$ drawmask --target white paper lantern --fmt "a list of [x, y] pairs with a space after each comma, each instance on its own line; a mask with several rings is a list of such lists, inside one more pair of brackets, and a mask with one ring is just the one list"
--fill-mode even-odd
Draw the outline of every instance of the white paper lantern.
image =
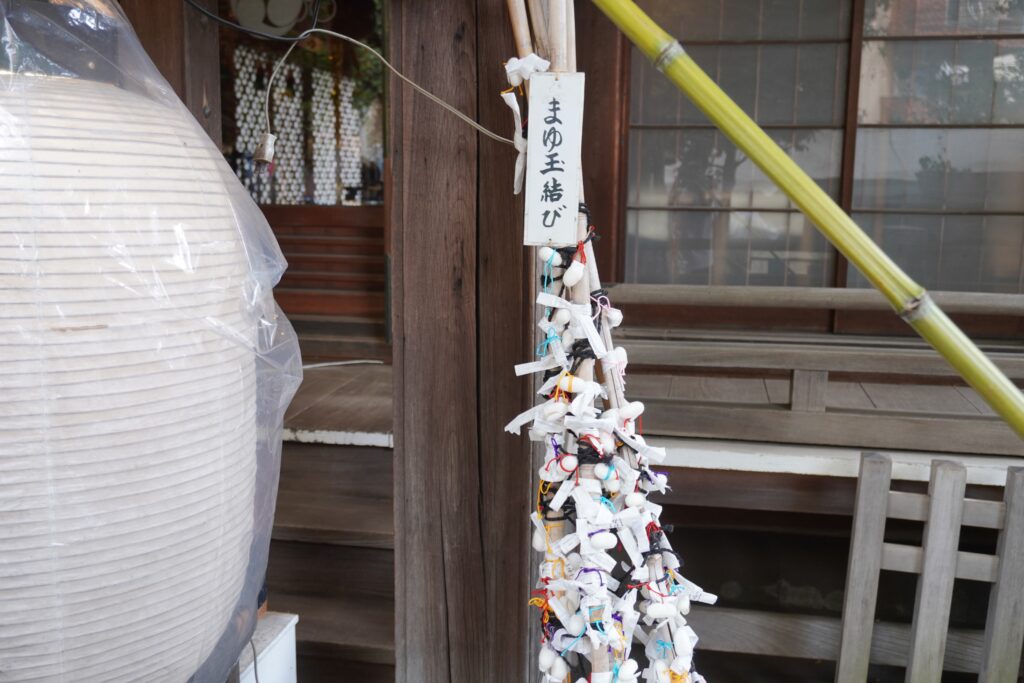
[[71, 78], [8, 75], [0, 88], [0, 681], [185, 681], [208, 658], [232, 617], [244, 583], [253, 538], [257, 432], [256, 361], [246, 302], [251, 270], [224, 178], [224, 162], [185, 113], [111, 85]]

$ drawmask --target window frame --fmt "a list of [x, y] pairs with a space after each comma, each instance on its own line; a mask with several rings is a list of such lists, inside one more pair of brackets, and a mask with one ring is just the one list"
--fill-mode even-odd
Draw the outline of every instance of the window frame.
[[[606, 141], [618, 141], [621, 151], [614, 164], [609, 166], [607, 156], [595, 154], [591, 145], [584, 149], [584, 168], [599, 168], [604, 175], [587, 177], [589, 187], [596, 187], [598, 195], [611, 195], [619, 199], [608, 207], [613, 213], [595, 214], [595, 220], [607, 219], [607, 225], [598, 227], [611, 243], [599, 251], [602, 270], [611, 282], [622, 283], [626, 270], [627, 208], [629, 204], [628, 149], [632, 130], [630, 108], [634, 49], [624, 36], [617, 34], [614, 43], [619, 59], [607, 60], [607, 42], [599, 48], [594, 40], [581, 43], [580, 63], [594, 82], [593, 73], [597, 69], [599, 78], [621, 84], [621, 88], [605, 87], [588, 90], [588, 111], [618, 112], [618, 120], [613, 123], [602, 117], [588, 117], [588, 135], [596, 134]], [[826, 332], [834, 334], [894, 336], [912, 335], [913, 331], [889, 312], [830, 309], [799, 309], [787, 307], [784, 295], [780, 295], [778, 308], [763, 308], [753, 316], [746, 316], [752, 310], [744, 310], [742, 324], [736, 322], [740, 312], [734, 307], [662, 305], [638, 307], [630, 323], [643, 327], [701, 327], [802, 332]], [[929, 128], [1024, 128], [1017, 124], [861, 124], [858, 119], [863, 51], [866, 40], [918, 41], [951, 40], [1024, 40], [1024, 34], [998, 33], [901, 36], [865, 36], [864, 23], [867, 0], [851, 0], [845, 116], [842, 125], [835, 130], [842, 130], [838, 204], [848, 214], [853, 213], [854, 181], [858, 129]], [[968, 333], [994, 339], [1019, 337], [1024, 331], [1024, 317], [965, 313], [952, 316]], [[848, 289], [849, 261], [831, 245], [834, 261], [832, 285], [820, 289]], [[776, 40], [760, 42], [767, 44], [798, 44], [815, 41]], [[715, 45], [745, 44], [750, 41], [720, 40]], [[702, 285], [664, 285], [670, 287], [706, 287]], [[897, 213], [916, 213], [909, 209]]]

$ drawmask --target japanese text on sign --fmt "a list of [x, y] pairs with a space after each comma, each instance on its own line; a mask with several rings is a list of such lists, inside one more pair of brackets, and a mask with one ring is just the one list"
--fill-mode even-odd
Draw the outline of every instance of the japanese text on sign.
[[583, 103], [584, 93], [584, 73], [537, 73], [530, 80], [526, 188], [525, 245], [563, 245], [575, 244], [578, 216]]

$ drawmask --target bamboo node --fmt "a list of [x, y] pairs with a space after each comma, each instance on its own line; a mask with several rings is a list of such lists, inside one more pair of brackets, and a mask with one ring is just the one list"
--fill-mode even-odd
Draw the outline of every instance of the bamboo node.
[[899, 316], [909, 324], [927, 314], [935, 306], [928, 292], [924, 291], [919, 295], [907, 302], [904, 306], [903, 310], [899, 312]]
[[655, 68], [660, 72], [664, 72], [667, 67], [674, 61], [685, 54], [685, 50], [677, 39], [665, 45], [653, 61]]

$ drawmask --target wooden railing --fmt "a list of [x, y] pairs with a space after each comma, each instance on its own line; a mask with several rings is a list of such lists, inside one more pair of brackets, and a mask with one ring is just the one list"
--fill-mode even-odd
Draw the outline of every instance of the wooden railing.
[[[663, 326], [626, 327], [617, 335], [629, 355], [631, 370], [631, 394], [648, 405], [643, 424], [648, 433], [661, 435], [943, 452], [1024, 455], [1024, 444], [955, 373], [937, 353], [917, 338], [761, 331], [709, 330], [674, 324], [667, 319]], [[740, 317], [744, 310], [790, 308], [801, 310], [886, 311], [887, 305], [880, 295], [869, 290], [618, 285], [609, 290], [613, 304], [627, 308], [641, 305], [730, 308]], [[939, 293], [933, 295], [950, 312], [1013, 319], [1024, 315], [1024, 295]], [[982, 343], [984, 350], [1012, 380], [1024, 382], [1024, 342], [1008, 339]]]

